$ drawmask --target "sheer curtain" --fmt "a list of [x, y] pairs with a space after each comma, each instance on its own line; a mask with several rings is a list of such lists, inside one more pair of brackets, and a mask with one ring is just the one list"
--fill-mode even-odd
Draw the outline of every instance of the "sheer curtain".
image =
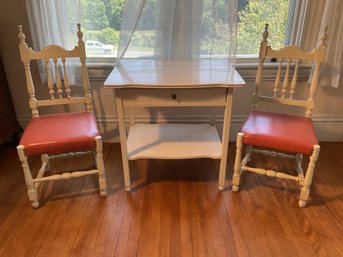
[[[28, 14], [30, 29], [32, 37], [33, 45], [34, 50], [42, 50], [45, 46], [53, 44], [59, 45], [67, 49], [73, 49], [76, 44], [77, 46], [77, 35], [76, 37], [77, 26], [80, 16], [80, 7], [79, 0], [66, 0], [62, 1], [50, 0], [26, 0], [26, 6]], [[72, 84], [78, 84], [82, 81], [80, 69], [80, 65], [72, 60], [67, 60], [66, 62], [69, 81]], [[42, 82], [44, 83], [47, 81], [45, 69], [43, 63], [38, 64]], [[52, 77], [55, 72], [51, 72]]]
[[[202, 57], [221, 57], [227, 58], [233, 63], [235, 62], [236, 50], [237, 16], [237, 0], [126, 0], [124, 6], [121, 27], [117, 58], [118, 63], [122, 58], [135, 56], [142, 57], [148, 57], [158, 59], [194, 59]], [[150, 52], [142, 53], [141, 55], [137, 54], [137, 48], [133, 39], [136, 33], [143, 31], [146, 26], [147, 19], [154, 23], [152, 30], [154, 34]], [[153, 22], [150, 16], [154, 15]]]
[[342, 84], [343, 60], [343, 17], [342, 13], [343, 7], [343, 0], [326, 0], [322, 18], [321, 21], [321, 30], [328, 24], [328, 36], [327, 41], [326, 54], [325, 59], [320, 71], [319, 84], [323, 86], [329, 86], [337, 88]]
[[321, 19], [317, 17], [322, 17], [323, 11], [325, 5], [325, 1], [311, 0], [304, 0], [300, 1], [296, 0], [291, 0], [290, 6], [295, 9], [289, 12], [288, 22], [287, 27], [285, 38], [285, 44], [293, 44], [298, 46], [309, 51], [313, 49], [316, 45], [320, 31]]
[[119, 60], [123, 57], [127, 50], [131, 41], [133, 34], [135, 31], [142, 15], [143, 10], [147, 0], [130, 0], [125, 2], [123, 9], [122, 15], [122, 19], [120, 35], [118, 47], [117, 58], [117, 60]]
[[[343, 0], [336, 0], [316, 1], [308, 0], [298, 1], [294, 0], [294, 17], [291, 17], [292, 23], [292, 27], [289, 27], [289, 36], [286, 40], [286, 43], [297, 45], [309, 51], [317, 44], [320, 42], [320, 36], [323, 32], [324, 27], [328, 24], [328, 35], [325, 59], [320, 70], [319, 85], [324, 86], [329, 86], [337, 88], [342, 83], [343, 61], [343, 17], [342, 13], [343, 7]], [[310, 76], [309, 83], [311, 82], [312, 76]]]

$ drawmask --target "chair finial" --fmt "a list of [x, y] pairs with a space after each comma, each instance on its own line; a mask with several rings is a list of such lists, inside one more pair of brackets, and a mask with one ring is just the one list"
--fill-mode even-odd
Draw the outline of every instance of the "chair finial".
[[265, 25], [265, 29], [263, 33], [263, 41], [267, 41], [268, 33], [269, 35], [268, 30], [269, 25], [267, 22]]
[[327, 34], [328, 26], [327, 24], [324, 28], [324, 30], [321, 36], [320, 37], [320, 46], [326, 46]]
[[17, 28], [18, 26], [18, 37], [20, 41], [20, 43], [24, 43], [25, 41], [25, 35], [22, 31], [22, 25], [18, 25]]
[[79, 43], [81, 41], [83, 41], [83, 34], [81, 30], [81, 24], [79, 23], [77, 23], [78, 31], [77, 30], [77, 35], [79, 39]]

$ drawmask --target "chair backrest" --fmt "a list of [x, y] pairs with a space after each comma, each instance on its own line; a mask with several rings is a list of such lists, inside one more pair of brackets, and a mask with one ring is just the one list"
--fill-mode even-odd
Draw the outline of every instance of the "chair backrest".
[[[38, 107], [45, 106], [49, 106], [75, 104], [84, 104], [87, 111], [91, 113], [93, 109], [87, 70], [86, 65], [86, 53], [80, 24], [77, 24], [78, 30], [77, 34], [78, 38], [78, 45], [71, 50], [67, 50], [57, 45], [50, 45], [39, 51], [35, 51], [25, 43], [25, 36], [22, 30], [22, 26], [18, 24], [18, 32], [20, 56], [24, 66], [28, 95], [29, 93], [29, 105], [31, 109], [33, 117], [39, 116]], [[35, 87], [32, 78], [30, 66], [31, 60], [42, 60], [45, 66], [47, 78], [47, 83], [50, 99], [37, 100], [35, 94]], [[81, 67], [83, 88], [84, 90], [84, 96], [72, 97], [67, 71], [66, 62], [67, 58], [79, 58]], [[52, 75], [50, 71], [50, 64], [52, 60], [54, 71], [55, 83], [53, 82]]]
[[[313, 101], [317, 90], [318, 84], [319, 68], [324, 59], [325, 53], [327, 34], [327, 25], [324, 29], [324, 31], [320, 38], [320, 43], [319, 47], [307, 52], [296, 46], [292, 45], [287, 46], [278, 50], [273, 50], [267, 41], [268, 35], [268, 24], [266, 24], [264, 33], [263, 34], [263, 39], [260, 45], [259, 62], [254, 91], [252, 109], [256, 109], [259, 101], [261, 101], [273, 103], [287, 105], [304, 107], [306, 110], [305, 116], [311, 117], [315, 102]], [[295, 93], [297, 86], [297, 81], [299, 66], [300, 62], [312, 63], [314, 67], [312, 80], [307, 98], [302, 100], [294, 99]], [[270, 95], [261, 95], [260, 91], [260, 87], [263, 86], [262, 79], [264, 64], [266, 57], [275, 58], [278, 62], [278, 68], [274, 84], [273, 91]]]

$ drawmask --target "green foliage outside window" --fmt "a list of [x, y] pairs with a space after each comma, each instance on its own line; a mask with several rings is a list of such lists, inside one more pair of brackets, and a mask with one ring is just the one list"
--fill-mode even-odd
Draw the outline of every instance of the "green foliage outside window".
[[[106, 11], [106, 16], [109, 22], [109, 27], [114, 29], [118, 31], [120, 30], [121, 18], [122, 9], [124, 4], [124, 0], [102, 0], [102, 1], [104, 4]], [[89, 1], [91, 0], [87, 0]]]
[[227, 4], [225, 0], [220, 0], [214, 1], [204, 0], [203, 5], [203, 14], [201, 28], [202, 26], [202, 33], [203, 37], [201, 40], [201, 53], [204, 54], [213, 53], [224, 54], [228, 52], [229, 44], [230, 27], [228, 24], [226, 12], [228, 12], [228, 8]]
[[106, 15], [106, 9], [104, 4], [102, 0], [81, 0], [82, 8], [82, 16], [81, 18], [84, 29], [85, 28], [88, 30], [100, 30], [104, 28], [109, 27], [110, 24]]
[[[237, 42], [237, 54], [257, 54], [259, 50], [259, 43], [262, 38], [265, 23], [269, 23], [270, 41], [273, 47], [277, 48], [283, 45], [287, 21], [289, 5], [290, 0], [238, 0], [238, 13]], [[124, 4], [124, 0], [81, 0], [82, 8], [82, 14], [81, 21], [85, 37], [85, 40], [95, 40], [106, 44], [118, 45], [122, 9]], [[228, 45], [230, 32], [233, 28], [228, 25], [227, 17], [226, 13], [228, 9], [227, 0], [203, 0], [203, 14], [201, 27], [203, 34], [201, 50], [203, 54], [210, 53], [225, 54], [230, 46]], [[154, 45], [155, 26], [156, 0], [148, 0], [144, 10], [145, 14], [133, 37], [132, 44], [136, 47], [141, 47], [147, 50], [153, 51]]]
[[289, 0], [250, 0], [246, 7], [239, 12], [238, 35], [237, 52], [242, 54], [247, 53], [259, 53], [259, 43], [262, 39], [262, 32], [264, 31], [265, 23], [269, 23], [269, 43], [275, 48], [279, 48], [283, 46], [288, 14], [289, 4]]
[[92, 40], [99, 41], [105, 44], [117, 44], [117, 43], [119, 40], [119, 31], [116, 30], [108, 27], [101, 30], [87, 30], [84, 32], [84, 36], [86, 40]]

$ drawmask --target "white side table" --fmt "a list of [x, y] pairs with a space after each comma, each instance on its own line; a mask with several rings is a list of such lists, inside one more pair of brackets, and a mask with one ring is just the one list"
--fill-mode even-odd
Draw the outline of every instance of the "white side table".
[[[220, 190], [224, 189], [227, 159], [233, 92], [234, 88], [244, 86], [245, 82], [233, 67], [224, 59], [201, 59], [199, 60], [167, 60], [163, 61], [149, 60], [130, 60], [124, 61], [111, 72], [104, 84], [106, 88], [115, 89], [115, 98], [121, 146], [123, 166], [125, 189], [130, 192], [131, 186], [129, 160], [133, 160], [145, 158], [154, 159], [181, 159], [206, 158], [221, 159], [218, 183]], [[124, 107], [167, 107], [202, 106], [224, 106], [225, 108], [222, 138], [219, 137], [215, 126], [215, 117], [213, 113], [210, 124], [143, 124], [135, 123], [134, 118], [131, 118], [131, 126], [127, 136], [123, 111]]]

